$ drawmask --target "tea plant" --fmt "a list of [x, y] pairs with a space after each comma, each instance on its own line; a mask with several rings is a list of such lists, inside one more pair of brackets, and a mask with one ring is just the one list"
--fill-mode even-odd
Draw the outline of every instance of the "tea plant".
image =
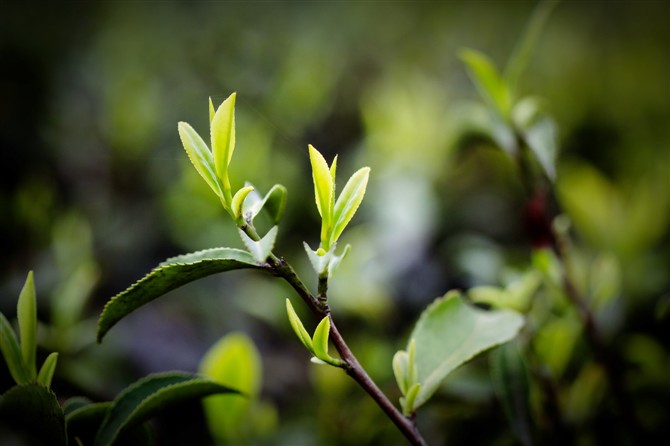
[[58, 352], [49, 354], [38, 371], [36, 367], [37, 337], [37, 309], [33, 275], [30, 271], [19, 297], [17, 307], [19, 339], [8, 321], [0, 312], [0, 351], [16, 384], [0, 396], [0, 415], [20, 433], [43, 444], [58, 446], [79, 445], [109, 446], [113, 444], [138, 445], [150, 443], [152, 436], [152, 431], [146, 422], [160, 411], [168, 407], [189, 400], [222, 393], [239, 394], [238, 390], [227, 387], [205, 377], [181, 372], [167, 372], [150, 375], [135, 382], [119, 393], [114, 401], [93, 403], [86, 398], [76, 397], [68, 399], [61, 407], [55, 393], [50, 388], [57, 364]]
[[[97, 340], [102, 339], [112, 326], [132, 311], [180, 286], [211, 274], [238, 269], [255, 269], [286, 281], [319, 321], [312, 336], [306, 329], [294, 309], [290, 299], [285, 300], [289, 322], [299, 339], [311, 355], [314, 362], [340, 368], [349, 375], [366, 391], [413, 444], [425, 443], [415, 424], [415, 415], [418, 408], [429, 400], [445, 377], [454, 369], [480, 352], [512, 339], [523, 324], [522, 317], [510, 310], [484, 311], [465, 303], [459, 292], [452, 292], [437, 300], [425, 310], [410, 337], [407, 350], [398, 352], [393, 361], [393, 368], [402, 396], [399, 409], [381, 392], [352, 352], [338, 329], [328, 301], [328, 285], [338, 265], [349, 252], [349, 245], [338, 251], [338, 240], [356, 212], [364, 197], [371, 168], [364, 167], [352, 174], [338, 195], [336, 191], [337, 157], [329, 164], [314, 146], [308, 147], [317, 210], [321, 217], [321, 233], [318, 247], [315, 251], [305, 242], [304, 247], [315, 273], [316, 291], [312, 293], [287, 261], [273, 252], [288, 191], [282, 186], [277, 184], [263, 197], [248, 183], [233, 193], [229, 168], [235, 146], [234, 112], [236, 96], [233, 92], [217, 109], [209, 101], [210, 117], [211, 150], [190, 124], [180, 122], [178, 128], [183, 145], [194, 167], [216, 195], [238, 229], [246, 250], [224, 247], [195, 252], [168, 259], [139, 281], [109, 301], [100, 316]], [[253, 221], [262, 209], [267, 212], [274, 226], [264, 234], [260, 235]], [[340, 356], [335, 358], [329, 351], [331, 341]]]

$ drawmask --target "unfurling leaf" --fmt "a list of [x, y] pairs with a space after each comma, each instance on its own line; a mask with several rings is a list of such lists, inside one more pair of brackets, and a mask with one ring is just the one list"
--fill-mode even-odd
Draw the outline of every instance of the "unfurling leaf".
[[232, 93], [217, 109], [210, 125], [212, 151], [213, 155], [215, 170], [217, 176], [223, 188], [224, 193], [227, 197], [230, 193], [230, 183], [228, 175], [228, 167], [234, 151], [235, 145], [235, 122], [234, 113], [236, 93]]
[[332, 218], [335, 187], [332, 173], [335, 173], [336, 167], [336, 159], [333, 161], [332, 172], [323, 156], [311, 145], [308, 146], [315, 192], [315, 199], [318, 211], [322, 219], [321, 241], [325, 250], [329, 250], [329, 236], [332, 226]]
[[314, 350], [312, 340], [294, 309], [289, 299], [287, 297], [286, 302], [286, 306], [290, 324], [291, 326], [303, 345], [304, 345], [311, 354], [316, 356]]
[[334, 207], [333, 222], [332, 231], [329, 238], [329, 245], [334, 244], [353, 217], [364, 197], [369, 176], [370, 168], [365, 167], [360, 169], [351, 176], [337, 200]]
[[0, 349], [12, 377], [17, 384], [26, 384], [31, 380], [24, 364], [20, 346], [15, 334], [10, 324], [2, 313], [0, 313]]
[[332, 357], [328, 352], [328, 345], [330, 330], [330, 318], [326, 315], [321, 321], [316, 328], [312, 339], [312, 343], [315, 357], [323, 362], [337, 367], [343, 364], [341, 360]]
[[25, 283], [20, 293], [17, 305], [17, 315], [19, 327], [21, 351], [24, 365], [27, 373], [30, 380], [34, 380], [36, 376], [36, 353], [37, 317], [36, 300], [33, 275], [31, 270], [27, 276]]
[[178, 122], [178, 128], [179, 134], [184, 148], [191, 162], [201, 176], [215, 193], [223, 200], [224, 196], [222, 188], [217, 178], [212, 154], [206, 144], [195, 130], [187, 122]]
[[232, 200], [231, 209], [233, 216], [234, 220], [239, 220], [243, 218], [243, 204], [249, 193], [253, 191], [254, 187], [249, 185], [244, 187], [237, 191]]
[[121, 319], [139, 307], [185, 284], [216, 273], [245, 268], [262, 268], [262, 264], [255, 260], [253, 256], [242, 250], [227, 248], [216, 248], [196, 252], [171, 258], [162, 263], [143, 278], [121, 293], [113, 297], [106, 305], [99, 319], [97, 338], [99, 343], [109, 329]]
[[506, 342], [514, 338], [523, 324], [523, 318], [517, 313], [509, 310], [487, 311], [476, 308], [464, 302], [459, 292], [452, 291], [443, 297], [437, 299], [423, 312], [410, 337], [416, 342], [416, 352], [417, 382], [422, 386], [411, 409], [417, 409], [432, 396], [446, 376], [455, 369], [479, 353], [492, 347]]
[[274, 246], [278, 231], [278, 227], [274, 225], [261, 240], [257, 241], [253, 240], [242, 230], [238, 229], [239, 234], [243, 242], [256, 261], [261, 263], [265, 262], [270, 255]]
[[270, 219], [273, 224], [278, 224], [283, 214], [286, 205], [287, 195], [287, 189], [282, 185], [276, 183], [262, 199], [258, 193], [253, 191], [248, 194], [244, 202], [243, 209], [244, 218], [248, 221], [252, 221], [263, 208], [266, 211]]
[[54, 374], [57, 362], [58, 356], [58, 352], [53, 352], [49, 355], [48, 355], [38, 373], [37, 378], [37, 382], [42, 385], [48, 388], [51, 386], [51, 382]]

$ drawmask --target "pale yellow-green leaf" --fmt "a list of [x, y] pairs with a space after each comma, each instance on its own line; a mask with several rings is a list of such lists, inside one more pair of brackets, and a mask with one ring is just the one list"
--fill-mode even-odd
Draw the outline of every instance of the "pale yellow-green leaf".
[[353, 217], [364, 197], [369, 176], [370, 168], [365, 167], [360, 169], [352, 175], [342, 191], [335, 204], [333, 218], [333, 223], [329, 238], [329, 245], [334, 244]]
[[232, 200], [231, 208], [233, 215], [236, 220], [242, 218], [243, 209], [243, 205], [246, 198], [250, 192], [254, 190], [254, 186], [245, 186], [236, 192]]
[[296, 334], [302, 343], [312, 355], [315, 355], [314, 349], [311, 337], [304, 327], [302, 323], [294, 309], [289, 299], [287, 297], [286, 302], [286, 307], [289, 319], [290, 324]]
[[57, 362], [58, 356], [58, 352], [52, 352], [45, 360], [37, 376], [37, 382], [48, 388], [50, 387], [51, 383], [55, 370]]
[[312, 343], [314, 351], [314, 355], [319, 359], [325, 362], [327, 362], [331, 359], [328, 353], [328, 344], [330, 328], [330, 322], [329, 317], [325, 316], [317, 326], [312, 339]]
[[248, 433], [253, 427], [250, 421], [253, 408], [256, 402], [254, 400], [260, 392], [262, 379], [262, 366], [260, 354], [253, 342], [247, 335], [241, 332], [234, 332], [226, 335], [210, 348], [202, 359], [199, 370], [201, 374], [221, 384], [228, 385], [242, 392], [248, 397], [244, 398], [234, 395], [217, 395], [208, 397], [202, 401], [210, 431], [217, 441], [228, 443], [238, 443], [243, 442]]
[[179, 122], [178, 127], [179, 134], [184, 148], [191, 162], [201, 176], [216, 194], [223, 199], [224, 195], [216, 176], [212, 154], [209, 150], [206, 144], [194, 129], [187, 123], [183, 122]]
[[507, 86], [490, 59], [482, 53], [471, 49], [463, 49], [460, 54], [461, 59], [465, 62], [470, 76], [480, 94], [488, 104], [492, 107], [506, 120], [509, 116], [512, 100], [510, 92]]
[[234, 151], [235, 143], [235, 124], [234, 113], [236, 94], [233, 93], [219, 106], [211, 122], [211, 138], [212, 150], [216, 175], [222, 183], [225, 192], [230, 189], [228, 174], [228, 167]]
[[331, 219], [333, 190], [334, 186], [330, 170], [326, 161], [319, 151], [309, 144], [309, 153], [312, 170], [315, 193], [315, 198], [318, 211], [322, 218], [322, 241], [324, 238], [323, 229], [327, 231], [330, 226]]

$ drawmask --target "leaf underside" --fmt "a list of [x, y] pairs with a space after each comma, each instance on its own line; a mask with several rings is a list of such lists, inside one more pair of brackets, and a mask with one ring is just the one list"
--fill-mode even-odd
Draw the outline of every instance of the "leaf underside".
[[169, 372], [147, 376], [131, 385], [118, 395], [107, 413], [96, 438], [95, 446], [111, 446], [120, 433], [149, 419], [161, 410], [183, 401], [221, 393], [239, 393], [238, 391], [219, 384], [209, 379], [190, 374], [179, 372]]
[[245, 268], [262, 268], [263, 264], [259, 263], [247, 252], [240, 250], [228, 248], [215, 248], [171, 258], [162, 263], [143, 278], [124, 291], [113, 297], [106, 305], [98, 321], [97, 341], [100, 342], [109, 329], [125, 316], [141, 306], [185, 284], [216, 273]]

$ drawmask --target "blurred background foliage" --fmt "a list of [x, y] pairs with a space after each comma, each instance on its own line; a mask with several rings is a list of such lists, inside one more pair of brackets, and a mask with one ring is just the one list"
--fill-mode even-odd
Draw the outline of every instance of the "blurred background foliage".
[[[10, 317], [26, 271], [35, 269], [44, 350], [61, 352], [54, 388], [60, 396], [81, 395], [110, 400], [118, 390], [147, 372], [172, 369], [196, 370], [205, 352], [223, 335], [238, 330], [247, 334], [259, 348], [264, 372], [261, 393], [269, 416], [255, 441], [262, 444], [403, 444], [403, 439], [375, 405], [340, 371], [310, 364], [290, 330], [283, 304], [289, 288], [253, 273], [233, 272], [184, 287], [126, 319], [100, 346], [94, 343], [95, 320], [105, 302], [168, 256], [214, 246], [242, 246], [233, 225], [189, 163], [176, 134], [177, 121], [187, 121], [203, 134], [207, 128], [207, 96], [218, 103], [237, 90], [237, 148], [231, 166], [233, 189], [249, 180], [263, 192], [278, 182], [289, 188], [288, 208], [281, 226], [277, 251], [294, 263], [305, 280], [315, 286], [301, 242], [318, 243], [319, 223], [313, 199], [306, 144], [314, 144], [329, 160], [339, 152], [341, 179], [363, 164], [372, 167], [371, 185], [355, 224], [342, 238], [354, 247], [331, 283], [331, 304], [345, 337], [371, 375], [394, 400], [399, 396], [391, 372], [392, 353], [403, 346], [418, 313], [433, 299], [453, 287], [508, 286], [527, 271], [531, 253], [520, 218], [525, 199], [516, 166], [485, 136], [485, 115], [457, 54], [465, 46], [488, 53], [500, 68], [506, 61], [534, 6], [532, 1], [494, 2], [268, 2], [63, 2], [56, 4], [10, 1], [0, 5], [0, 247], [0, 310]], [[520, 84], [521, 93], [541, 96], [558, 122], [560, 146], [555, 208], [568, 216], [573, 268], [609, 343], [622, 356], [635, 410], [649, 432], [668, 434], [670, 279], [670, 106], [668, 2], [662, 1], [565, 1], [551, 15]], [[601, 370], [590, 360], [573, 309], [565, 307], [548, 309], [534, 346], [564, 417], [564, 429], [578, 445], [617, 441]], [[485, 356], [458, 370], [419, 415], [419, 424], [432, 444], [509, 444], [515, 441], [492, 389]], [[200, 406], [185, 409], [188, 425], [178, 425], [182, 411], [169, 412], [156, 423], [159, 444], [213, 444]], [[534, 422], [545, 434], [553, 428], [538, 414]], [[0, 391], [10, 386], [7, 370], [1, 367]]]

